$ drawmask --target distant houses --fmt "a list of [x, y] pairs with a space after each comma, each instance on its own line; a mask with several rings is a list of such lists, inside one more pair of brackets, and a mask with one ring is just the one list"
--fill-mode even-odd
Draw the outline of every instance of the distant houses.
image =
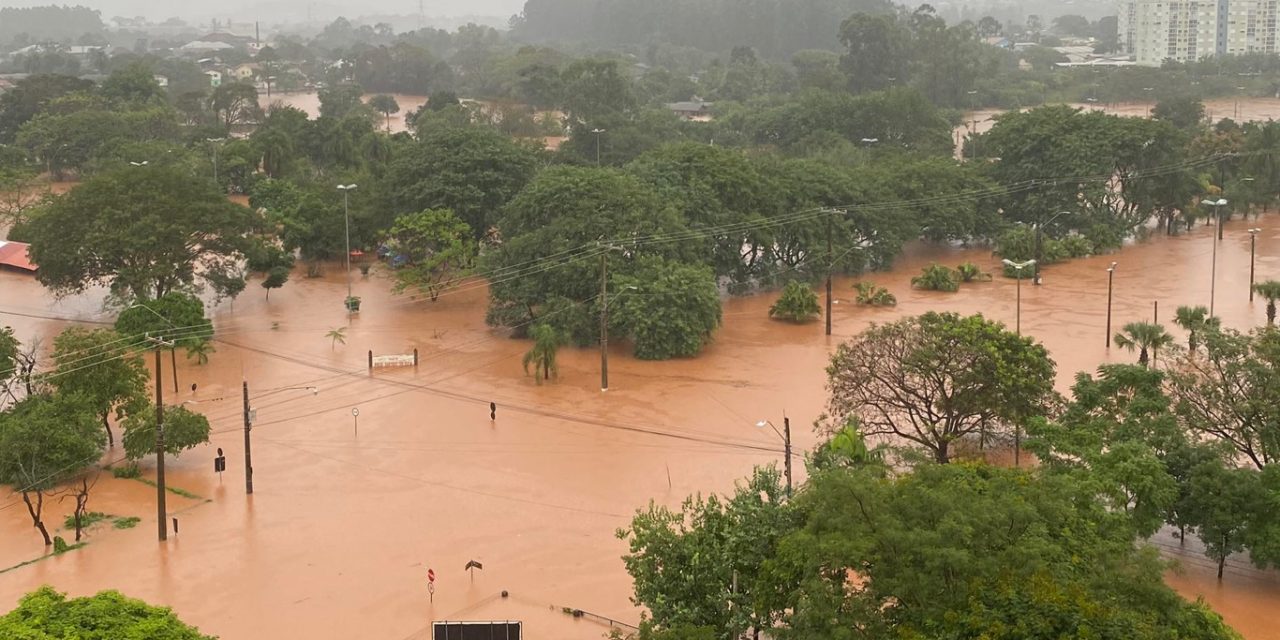
[[704, 100], [695, 96], [689, 101], [670, 103], [666, 105], [667, 109], [676, 115], [687, 120], [694, 121], [706, 121], [711, 119], [712, 115], [711, 109], [715, 104]]

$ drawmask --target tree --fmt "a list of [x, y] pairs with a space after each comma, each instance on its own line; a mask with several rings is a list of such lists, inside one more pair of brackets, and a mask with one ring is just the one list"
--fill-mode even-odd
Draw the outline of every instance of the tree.
[[[193, 412], [181, 406], [171, 406], [164, 409], [164, 450], [166, 454], [176, 456], [187, 450], [209, 441], [210, 427], [208, 420], [204, 415]], [[154, 406], [148, 405], [147, 409], [134, 412], [125, 422], [122, 441], [127, 457], [131, 460], [138, 460], [156, 452], [156, 415]]]
[[205, 341], [188, 347], [187, 354], [188, 360], [195, 360], [198, 366], [202, 366], [208, 364], [210, 354], [215, 353], [216, 349], [212, 341]]
[[447, 127], [432, 129], [420, 135], [418, 143], [401, 148], [387, 170], [385, 191], [390, 201], [387, 208], [401, 215], [433, 209], [448, 209], [470, 225], [474, 239], [483, 237], [497, 221], [503, 208], [533, 178], [538, 167], [538, 156], [533, 150], [492, 129], [483, 127]]
[[22, 126], [47, 107], [50, 102], [64, 95], [90, 91], [95, 87], [92, 81], [66, 75], [36, 74], [17, 81], [11, 89], [0, 95], [0, 144], [12, 144], [17, 138], [18, 133]]
[[886, 288], [878, 286], [868, 282], [860, 282], [855, 285], [858, 292], [856, 299], [856, 303], [861, 305], [876, 306], [896, 306], [897, 302], [896, 297]]
[[[162, 345], [168, 347], [171, 355], [171, 369], [175, 393], [178, 389], [176, 351], [179, 347], [190, 352], [213, 339], [214, 332], [211, 321], [205, 317], [204, 304], [200, 299], [190, 294], [173, 292], [153, 300], [142, 299], [119, 313], [114, 325], [117, 332], [126, 338], [140, 350], [159, 349]], [[243, 282], [242, 275], [237, 281]]]
[[1280, 300], [1280, 281], [1272, 280], [1254, 284], [1254, 291], [1268, 301], [1267, 302], [1266, 312], [1268, 325], [1274, 327], [1277, 313], [1277, 300]]
[[1113, 340], [1116, 346], [1131, 351], [1139, 350], [1139, 364], [1144, 367], [1149, 366], [1151, 352], [1173, 344], [1173, 337], [1166, 332], [1162, 325], [1143, 322], [1127, 323], [1122, 330], [1114, 336]]
[[923, 270], [921, 275], [912, 278], [911, 283], [913, 287], [924, 290], [950, 292], [955, 292], [959, 290], [959, 283], [956, 272], [947, 267], [937, 264], [933, 264]]
[[155, 640], [216, 640], [213, 636], [202, 635], [196, 628], [184, 624], [167, 608], [151, 606], [142, 601], [128, 598], [116, 591], [103, 591], [92, 597], [67, 599], [65, 595], [46, 586], [23, 597], [18, 607], [0, 618], [0, 637], [36, 640], [58, 638], [76, 638], [80, 640], [122, 640], [132, 638], [147, 638]]
[[563, 338], [558, 330], [548, 324], [540, 324], [533, 327], [530, 331], [530, 336], [534, 343], [530, 350], [525, 354], [522, 360], [522, 365], [527, 376], [532, 365], [535, 379], [539, 385], [559, 375], [556, 356], [559, 348], [563, 343]]
[[102, 95], [115, 103], [127, 105], [134, 104], [161, 103], [166, 100], [166, 92], [155, 79], [155, 75], [149, 66], [140, 62], [136, 62], [116, 71], [103, 81], [100, 91]]
[[261, 118], [262, 112], [259, 105], [257, 88], [248, 82], [229, 82], [216, 87], [211, 94], [209, 101], [209, 108], [218, 115], [220, 121], [225, 130], [229, 132], [234, 126], [255, 123]]
[[346, 327], [332, 329], [326, 333], [326, 337], [331, 339], [331, 350], [335, 348], [338, 343], [346, 344]]
[[227, 201], [211, 184], [176, 168], [156, 166], [111, 172], [93, 177], [54, 202], [30, 223], [31, 257], [40, 266], [39, 281], [59, 295], [79, 293], [94, 285], [108, 285], [113, 293], [124, 298], [155, 298], [195, 283], [197, 276], [209, 281], [211, 274], [234, 274], [248, 244], [246, 237], [252, 226], [251, 210]]
[[1181, 130], [1191, 132], [1198, 132], [1205, 120], [1205, 109], [1203, 103], [1197, 98], [1190, 96], [1180, 96], [1161, 100], [1155, 105], [1152, 111], [1152, 117], [1159, 120], [1165, 120]]
[[323, 118], [341, 119], [351, 113], [360, 113], [366, 109], [362, 99], [364, 93], [363, 88], [355, 84], [342, 84], [322, 89], [318, 92], [319, 108], [319, 115]]
[[772, 318], [783, 319], [795, 323], [801, 323], [810, 321], [821, 315], [821, 309], [817, 296], [811, 288], [805, 284], [797, 281], [792, 281], [787, 284], [778, 300], [770, 307], [769, 314]]
[[7, 326], [0, 329], [0, 383], [6, 383], [16, 374], [20, 343], [15, 336], [12, 328]]
[[397, 294], [413, 288], [436, 301], [442, 292], [458, 284], [469, 272], [477, 252], [477, 245], [468, 225], [447, 209], [432, 209], [418, 213], [399, 216], [387, 234], [387, 246], [396, 283], [394, 289]]
[[145, 404], [149, 374], [137, 352], [149, 347], [139, 339], [126, 337], [115, 331], [106, 329], [92, 331], [76, 327], [65, 329], [55, 340], [52, 357], [56, 369], [46, 378], [60, 393], [78, 396], [96, 412], [107, 436], [109, 446], [114, 446], [114, 435], [110, 426], [110, 419], [113, 413], [119, 422], [140, 402]]
[[846, 19], [840, 27], [840, 41], [847, 49], [840, 63], [849, 79], [851, 89], [856, 93], [879, 90], [896, 83], [906, 83], [908, 79], [908, 66], [911, 58], [910, 43], [911, 34], [894, 14], [879, 14], [857, 13]]
[[713, 272], [709, 267], [666, 260], [656, 257], [643, 257], [611, 279], [615, 290], [621, 292], [610, 299], [610, 333], [617, 332], [633, 341], [635, 357], [644, 360], [662, 360], [696, 356], [711, 338], [712, 333], [721, 325], [722, 315], [720, 295]]
[[828, 425], [845, 425], [855, 418], [866, 436], [896, 436], [924, 448], [938, 463], [949, 463], [953, 442], [1002, 425], [1011, 425], [1040, 414], [1053, 396], [1054, 365], [1044, 348], [979, 315], [964, 317], [954, 314], [928, 314], [873, 327], [854, 340], [839, 346], [828, 367]]
[[390, 134], [390, 117], [392, 114], [399, 113], [401, 109], [400, 106], [393, 96], [385, 94], [380, 94], [372, 97], [368, 102], [369, 106], [378, 112], [384, 114], [386, 121], [386, 130]]
[[1260, 473], [1256, 470], [1229, 467], [1220, 459], [1212, 459], [1194, 468], [1191, 473], [1188, 517], [1205, 546], [1205, 554], [1217, 562], [1217, 577], [1220, 582], [1223, 578], [1225, 563], [1229, 555], [1246, 550], [1250, 522], [1261, 497]]
[[677, 512], [655, 503], [637, 513], [628, 527], [616, 533], [629, 544], [629, 553], [622, 559], [635, 584], [634, 603], [650, 610], [653, 625], [660, 628], [710, 627], [718, 638], [740, 638], [748, 631], [772, 630], [784, 611], [769, 606], [769, 592], [775, 589], [767, 566], [783, 537], [797, 528], [797, 513], [786, 503], [786, 489], [776, 468], [757, 468], [750, 480], [737, 486], [732, 496], [689, 497]]
[[291, 273], [291, 268], [283, 266], [274, 266], [267, 271], [266, 276], [260, 285], [266, 290], [266, 299], [269, 300], [270, 290], [283, 287], [287, 282]]
[[990, 16], [985, 16], [979, 20], [977, 26], [978, 34], [983, 37], [991, 37], [1000, 36], [1003, 31], [1003, 25], [996, 19]]
[[1280, 409], [1272, 400], [1276, 389], [1280, 388], [1280, 335], [1268, 328], [1251, 335], [1225, 330], [1205, 334], [1202, 357], [1181, 356], [1168, 368], [1169, 390], [1179, 417], [1187, 431], [1205, 440], [1226, 443], [1261, 471], [1280, 458]]
[[1199, 345], [1199, 336], [1206, 332], [1219, 330], [1221, 326], [1220, 318], [1209, 316], [1209, 310], [1203, 306], [1180, 306], [1176, 311], [1174, 322], [1188, 332], [1188, 348], [1191, 353], [1195, 353]]
[[0, 483], [9, 484], [21, 495], [36, 528], [42, 536], [46, 546], [54, 544], [42, 519], [45, 497], [51, 489], [78, 474], [96, 461], [104, 446], [105, 436], [91, 406], [79, 397], [60, 394], [28, 396], [0, 415]]
[[991, 275], [982, 271], [976, 264], [970, 263], [963, 263], [957, 267], [954, 273], [962, 283], [969, 283], [979, 281], [989, 281], [993, 278]]

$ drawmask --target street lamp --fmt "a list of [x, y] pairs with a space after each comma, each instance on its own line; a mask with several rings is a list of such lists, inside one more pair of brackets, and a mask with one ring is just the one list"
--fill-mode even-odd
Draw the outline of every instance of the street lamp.
[[601, 135], [608, 130], [601, 128], [595, 128], [590, 132], [596, 135], [596, 163], [598, 168], [601, 164]]
[[880, 139], [873, 137], [865, 137], [861, 138], [861, 142], [866, 145], [873, 145], [878, 143]]
[[778, 436], [783, 441], [785, 458], [784, 463], [785, 475], [787, 486], [787, 495], [791, 496], [793, 489], [792, 462], [791, 447], [791, 437], [789, 417], [784, 417], [784, 430], [780, 432], [772, 422], [766, 419], [757, 422], [755, 427], [759, 428], [770, 427]]
[[[1217, 250], [1218, 242], [1213, 242], [1213, 252], [1211, 272], [1211, 295], [1209, 313], [1210, 318], [1214, 317], [1216, 290], [1216, 278]], [[1229, 203], [1224, 197], [1217, 200], [1203, 200], [1202, 204], [1214, 207], [1216, 223], [1220, 234], [1222, 229], [1221, 208]]]
[[1113, 287], [1114, 279], [1114, 274], [1118, 263], [1113, 261], [1107, 269], [1108, 277], [1107, 319], [1106, 324], [1106, 349], [1110, 350], [1111, 340], [1112, 314]]
[[218, 145], [223, 142], [225, 142], [225, 138], [208, 138], [205, 140], [212, 145], [213, 151], [213, 167], [215, 184], [218, 184]]
[[[344, 200], [344, 213], [346, 245], [346, 260], [345, 264], [346, 268], [348, 301], [352, 296], [352, 286], [350, 264], [351, 251], [350, 244], [349, 198], [349, 193], [357, 188], [357, 184], [351, 184], [347, 185], [338, 185], [337, 189], [343, 192]], [[351, 312], [349, 302], [348, 303], [349, 316]]]
[[1252, 228], [1248, 230], [1251, 238], [1251, 252], [1250, 269], [1249, 292], [1249, 299], [1252, 304], [1254, 297], [1255, 269], [1256, 249], [1256, 241], [1257, 235], [1263, 230], [1259, 228]]
[[149, 165], [149, 161], [135, 162], [131, 161], [130, 164], [131, 165], [135, 167], [141, 167]]
[[1041, 221], [1036, 225], [1035, 246], [1035, 268], [1033, 278], [1034, 285], [1038, 286], [1042, 283], [1040, 262], [1042, 261], [1042, 230], [1045, 225], [1050, 224], [1062, 215], [1067, 215], [1071, 212], [1065, 211], [1061, 211], [1046, 221]]
[[1002, 262], [1008, 267], [1016, 270], [1017, 274], [1017, 295], [1016, 318], [1016, 326], [1018, 335], [1021, 335], [1020, 323], [1021, 289], [1021, 285], [1023, 270], [1028, 267], [1035, 266], [1038, 264], [1035, 259], [1019, 263], [1006, 259]]

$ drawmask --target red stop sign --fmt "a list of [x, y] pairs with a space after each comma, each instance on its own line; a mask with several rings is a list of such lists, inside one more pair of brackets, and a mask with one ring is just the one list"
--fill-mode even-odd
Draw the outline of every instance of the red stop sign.
[[429, 582], [434, 583], [435, 579], [435, 574], [433, 569], [428, 569], [428, 578]]

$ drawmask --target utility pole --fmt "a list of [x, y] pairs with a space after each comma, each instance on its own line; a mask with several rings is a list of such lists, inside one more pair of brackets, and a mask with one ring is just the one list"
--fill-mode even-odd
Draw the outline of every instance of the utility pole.
[[827, 263], [826, 286], [826, 310], [825, 331], [827, 336], [831, 336], [832, 332], [833, 286], [832, 282], [833, 260], [833, 221], [832, 219], [835, 214], [835, 210], [831, 210], [828, 214], [827, 221]]
[[608, 381], [608, 308], [607, 287], [608, 281], [607, 274], [608, 248], [601, 255], [601, 308], [600, 331], [601, 377], [601, 392], [608, 392]]
[[252, 417], [249, 399], [249, 389], [247, 379], [242, 383], [243, 397], [244, 441], [244, 465], [246, 489], [246, 494], [253, 494], [253, 475], [251, 452], [251, 439]]
[[1112, 340], [1111, 336], [1112, 320], [1112, 310], [1113, 290], [1114, 274], [1117, 266], [1117, 262], [1112, 262], [1110, 266], [1107, 270], [1108, 274], [1107, 320], [1106, 323], [1106, 348], [1109, 352]]
[[161, 369], [162, 365], [161, 348], [165, 346], [173, 346], [173, 342], [168, 342], [148, 336], [148, 339], [155, 345], [155, 359], [156, 377], [155, 381], [156, 397], [156, 435], [157, 473], [157, 499], [158, 539], [162, 542], [167, 540], [167, 525], [166, 488], [164, 458], [164, 426], [163, 383], [161, 379]]
[[1249, 300], [1252, 304], [1254, 300], [1254, 294], [1256, 258], [1256, 243], [1257, 235], [1261, 232], [1261, 228], [1250, 228], [1249, 232], [1251, 239], [1250, 277], [1249, 284]]
[[792, 452], [790, 422], [789, 417], [784, 416], [784, 436], [785, 474], [787, 486], [787, 496], [791, 496], [793, 489], [792, 462]]

